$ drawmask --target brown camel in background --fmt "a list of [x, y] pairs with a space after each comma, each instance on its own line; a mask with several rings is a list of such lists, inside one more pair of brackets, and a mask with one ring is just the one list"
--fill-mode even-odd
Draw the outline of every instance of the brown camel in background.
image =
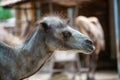
[[86, 63], [89, 68], [89, 70], [87, 74], [87, 80], [94, 80], [94, 75], [96, 67], [96, 62], [98, 58], [98, 56], [100, 52], [100, 51], [105, 49], [105, 45], [104, 34], [102, 27], [99, 21], [96, 17], [91, 17], [79, 16], [75, 19], [75, 23], [81, 33], [82, 33], [89, 36], [93, 41], [94, 45], [95, 45], [96, 49], [93, 53], [94, 54], [88, 55], [86, 55]]

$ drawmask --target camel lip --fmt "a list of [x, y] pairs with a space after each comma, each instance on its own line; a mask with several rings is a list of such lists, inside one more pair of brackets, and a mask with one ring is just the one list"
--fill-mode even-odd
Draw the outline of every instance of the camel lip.
[[91, 53], [94, 52], [95, 48], [95, 46], [93, 45], [91, 46], [89, 46], [86, 48], [87, 52]]
[[94, 52], [95, 48], [95, 47], [92, 43], [92, 45], [85, 44], [81, 44], [84, 45], [82, 47], [78, 46], [79, 47], [73, 46], [75, 47], [71, 46], [73, 47], [67, 45], [63, 45], [69, 48], [69, 50], [77, 52], [80, 52], [81, 54], [81, 52], [86, 54], [90, 54], [90, 53]]

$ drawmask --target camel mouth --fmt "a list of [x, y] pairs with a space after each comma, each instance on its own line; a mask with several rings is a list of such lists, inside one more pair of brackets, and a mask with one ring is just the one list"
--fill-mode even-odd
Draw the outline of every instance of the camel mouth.
[[94, 52], [95, 48], [94, 44], [92, 40], [88, 38], [89, 39], [84, 40], [84, 41], [81, 45], [83, 46], [81, 46], [83, 50], [87, 53], [91, 53]]
[[84, 52], [83, 50], [83, 53], [89, 54], [93, 52], [94, 52], [95, 48], [95, 46], [93, 45], [84, 45], [83, 48]]
[[88, 52], [92, 53], [95, 49], [95, 46], [94, 45], [90, 46], [91, 45], [87, 45], [87, 48], [86, 48]]
[[[69, 45], [66, 45], [67, 47], [69, 47], [69, 50], [72, 50], [78, 52], [79, 53], [80, 52], [80, 53], [84, 53], [84, 54], [91, 54], [92, 52], [94, 52], [95, 49], [95, 46], [92, 44], [91, 45], [83, 43], [83, 44], [79, 44], [79, 43], [73, 44], [71, 45], [69, 44]], [[65, 45], [64, 46], [65, 46]]]

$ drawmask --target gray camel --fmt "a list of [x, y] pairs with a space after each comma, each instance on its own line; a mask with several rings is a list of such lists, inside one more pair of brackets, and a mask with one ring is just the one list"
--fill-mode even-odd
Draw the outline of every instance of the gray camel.
[[52, 16], [47, 16], [38, 21], [37, 22], [36, 24], [37, 28], [33, 31], [31, 35], [22, 45], [14, 47], [11, 47], [6, 44], [2, 42], [0, 42], [0, 80], [21, 80], [30, 76], [37, 72], [44, 64], [50, 57], [55, 50], [74, 50], [88, 54], [94, 51], [94, 46], [90, 38], [76, 30], [71, 28], [64, 20], [58, 17]]

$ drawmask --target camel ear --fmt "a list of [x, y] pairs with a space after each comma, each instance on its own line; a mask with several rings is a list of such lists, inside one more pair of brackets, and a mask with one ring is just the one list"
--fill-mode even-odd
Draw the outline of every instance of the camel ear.
[[47, 32], [51, 29], [50, 28], [46, 22], [41, 22], [40, 24], [43, 31]]
[[67, 20], [66, 24], [70, 24], [71, 20], [72, 19], [67, 19]]
[[66, 24], [68, 25], [72, 25], [72, 20], [70, 18], [66, 20]]

